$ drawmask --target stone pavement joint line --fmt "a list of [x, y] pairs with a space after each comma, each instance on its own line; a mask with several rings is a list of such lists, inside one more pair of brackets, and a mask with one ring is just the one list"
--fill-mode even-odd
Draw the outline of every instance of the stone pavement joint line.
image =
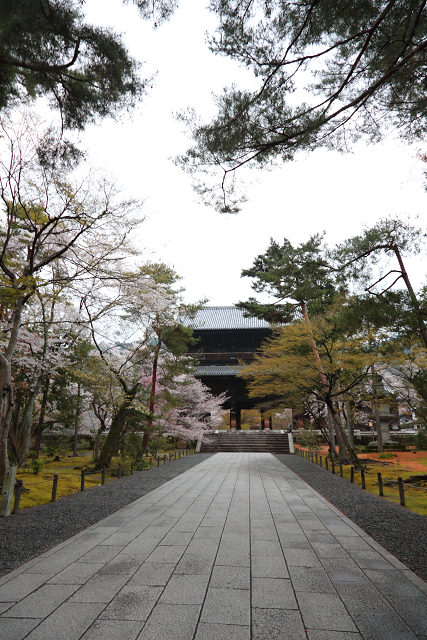
[[269, 453], [219, 453], [0, 579], [0, 640], [421, 640], [427, 640], [427, 585]]

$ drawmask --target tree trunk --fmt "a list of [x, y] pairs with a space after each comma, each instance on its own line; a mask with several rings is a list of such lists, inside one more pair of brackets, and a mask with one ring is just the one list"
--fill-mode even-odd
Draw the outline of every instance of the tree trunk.
[[371, 366], [372, 376], [373, 398], [374, 409], [375, 413], [375, 419], [377, 434], [377, 448], [378, 452], [383, 452], [384, 449], [383, 444], [380, 416], [379, 413], [379, 405], [377, 389], [376, 376], [374, 365]]
[[103, 427], [102, 425], [98, 428], [96, 436], [94, 440], [93, 458], [96, 463], [99, 459], [100, 455], [100, 446], [102, 433], [103, 433], [105, 429], [105, 424]]
[[343, 431], [341, 423], [341, 419], [338, 402], [335, 402], [335, 412], [336, 420], [340, 423], [340, 428], [336, 429], [336, 433], [339, 450], [339, 458], [343, 461], [346, 457], [346, 449], [343, 436]]
[[35, 401], [40, 389], [41, 383], [41, 378], [39, 378], [34, 389], [32, 390], [25, 406], [19, 426], [16, 435], [16, 439], [19, 455], [17, 461], [17, 465], [20, 467], [25, 463], [31, 442], [31, 435]]
[[[356, 468], [360, 468], [360, 462], [355, 451], [353, 446], [351, 446], [347, 435], [340, 424], [335, 412], [331, 399], [327, 397], [326, 403], [331, 414], [335, 427], [336, 434], [339, 431], [344, 441], [345, 447], [349, 454], [351, 460]], [[345, 458], [340, 460], [343, 463]]]
[[9, 464], [7, 448], [8, 436], [9, 430], [12, 422], [13, 392], [11, 373], [11, 359], [16, 346], [20, 325], [23, 307], [25, 303], [24, 297], [17, 301], [14, 313], [10, 338], [4, 354], [0, 352], [0, 481], [1, 483], [6, 470], [6, 468]]
[[125, 401], [119, 409], [113, 420], [108, 434], [99, 456], [96, 466], [96, 470], [104, 467], [109, 467], [112, 457], [117, 454], [121, 436], [125, 427], [128, 410], [130, 405], [130, 401]]
[[350, 444], [354, 447], [354, 425], [351, 414], [351, 409], [350, 402], [347, 400], [345, 403], [345, 415], [348, 431], [348, 436]]
[[399, 263], [403, 279], [408, 290], [413, 306], [417, 319], [418, 324], [423, 341], [426, 348], [427, 348], [427, 330], [424, 322], [423, 315], [418, 302], [417, 298], [413, 289], [407, 273], [398, 247], [394, 245], [394, 251]]
[[35, 448], [37, 459], [39, 456], [41, 441], [44, 428], [44, 419], [46, 411], [47, 402], [49, 389], [50, 385], [50, 379], [51, 378], [47, 377], [44, 384], [42, 401], [40, 411], [39, 417], [37, 425], [36, 438]]
[[81, 386], [79, 382], [77, 385], [77, 401], [75, 418], [74, 433], [73, 456], [76, 457], [78, 456], [78, 436], [79, 426], [80, 408], [80, 404]]

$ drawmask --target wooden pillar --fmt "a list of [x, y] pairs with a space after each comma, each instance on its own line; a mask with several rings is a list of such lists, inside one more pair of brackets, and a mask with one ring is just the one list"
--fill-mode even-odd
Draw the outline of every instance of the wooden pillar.
[[237, 430], [241, 430], [241, 407], [236, 405], [235, 413], [236, 419], [236, 428]]

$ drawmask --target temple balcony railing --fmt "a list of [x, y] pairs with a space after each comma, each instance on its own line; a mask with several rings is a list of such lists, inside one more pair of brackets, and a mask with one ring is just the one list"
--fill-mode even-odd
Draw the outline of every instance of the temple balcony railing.
[[255, 355], [260, 352], [252, 351], [244, 351], [242, 352], [215, 352], [193, 353], [187, 355], [197, 356], [196, 357], [199, 362], [205, 364], [209, 362], [218, 363], [220, 362], [225, 363], [232, 363], [236, 364], [240, 361], [248, 362], [254, 360]]

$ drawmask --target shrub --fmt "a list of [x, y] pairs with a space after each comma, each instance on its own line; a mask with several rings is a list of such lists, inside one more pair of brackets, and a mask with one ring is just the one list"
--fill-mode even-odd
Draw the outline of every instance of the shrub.
[[416, 435], [415, 441], [415, 445], [417, 450], [427, 450], [427, 435], [425, 430], [423, 429], [424, 430], [419, 430]]
[[28, 452], [27, 457], [29, 460], [37, 458], [37, 454], [35, 450], [30, 449]]
[[56, 452], [56, 448], [52, 446], [47, 446], [44, 451], [44, 452], [46, 455], [46, 456], [50, 457], [54, 456]]
[[38, 459], [33, 458], [31, 461], [31, 471], [36, 475], [43, 470], [45, 464], [44, 460]]

